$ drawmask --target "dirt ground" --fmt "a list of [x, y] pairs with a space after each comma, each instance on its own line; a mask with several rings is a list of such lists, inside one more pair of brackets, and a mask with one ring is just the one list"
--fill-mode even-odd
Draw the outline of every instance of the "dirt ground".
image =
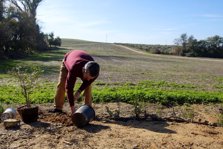
[[[149, 104], [145, 106], [146, 114], [142, 112], [138, 119], [135, 117], [134, 108], [132, 105], [121, 103], [108, 103], [106, 104], [94, 104], [94, 108], [96, 113], [96, 118], [83, 128], [78, 128], [73, 125], [67, 104], [65, 104], [64, 111], [67, 113], [61, 114], [57, 114], [49, 113], [48, 110], [52, 108], [54, 104], [46, 104], [38, 105], [40, 110], [38, 121], [30, 124], [26, 124], [21, 121], [19, 127], [10, 129], [5, 129], [3, 123], [0, 124], [0, 149], [12, 148], [31, 149], [31, 148], [38, 149], [64, 148], [75, 149], [152, 149], [161, 148], [166, 149], [187, 148], [198, 148], [223, 149], [223, 127], [218, 127], [218, 116], [220, 105], [193, 105], [189, 107], [182, 107], [166, 108], [159, 105]], [[21, 119], [20, 118], [17, 114], [17, 119]], [[78, 103], [77, 107], [81, 105]], [[119, 116], [117, 113], [119, 110]]]

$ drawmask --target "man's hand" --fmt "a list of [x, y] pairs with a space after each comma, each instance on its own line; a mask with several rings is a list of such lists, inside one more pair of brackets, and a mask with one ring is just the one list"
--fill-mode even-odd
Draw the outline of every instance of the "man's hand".
[[75, 95], [74, 93], [74, 101], [78, 101], [77, 100], [80, 96], [80, 92], [79, 91], [76, 91]]
[[[77, 101], [77, 100], [80, 96], [80, 92], [79, 91], [76, 91], [75, 95], [74, 93], [74, 102]], [[71, 108], [71, 112], [73, 115], [75, 111], [75, 107], [73, 106], [69, 107]]]

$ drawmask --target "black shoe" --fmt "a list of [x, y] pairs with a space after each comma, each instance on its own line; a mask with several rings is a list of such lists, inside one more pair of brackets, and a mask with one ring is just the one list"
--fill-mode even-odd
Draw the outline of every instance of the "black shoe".
[[50, 109], [49, 112], [52, 113], [62, 113], [64, 112], [60, 109], [55, 109], [57, 108], [53, 109]]

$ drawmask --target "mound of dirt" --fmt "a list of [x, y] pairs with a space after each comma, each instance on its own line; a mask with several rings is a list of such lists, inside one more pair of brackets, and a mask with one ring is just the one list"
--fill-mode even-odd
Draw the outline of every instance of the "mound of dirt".
[[66, 113], [51, 113], [47, 111], [45, 111], [39, 114], [39, 121], [47, 122], [52, 123], [59, 123], [63, 125], [64, 126], [72, 126], [73, 124], [72, 120], [71, 119], [71, 115], [70, 115]]

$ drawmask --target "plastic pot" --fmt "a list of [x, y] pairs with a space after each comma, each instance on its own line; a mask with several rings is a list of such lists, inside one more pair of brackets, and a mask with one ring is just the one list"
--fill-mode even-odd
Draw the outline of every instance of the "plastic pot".
[[24, 123], [29, 123], [36, 122], [38, 118], [38, 106], [30, 107], [24, 106], [20, 106], [22, 107], [18, 107], [17, 110], [21, 118]]
[[72, 120], [74, 124], [78, 127], [84, 127], [86, 125], [95, 118], [95, 113], [94, 109], [91, 106], [85, 105], [81, 106], [72, 116]]
[[1, 115], [1, 121], [3, 121], [7, 119], [12, 119], [16, 117], [16, 110], [13, 108], [7, 108]]

